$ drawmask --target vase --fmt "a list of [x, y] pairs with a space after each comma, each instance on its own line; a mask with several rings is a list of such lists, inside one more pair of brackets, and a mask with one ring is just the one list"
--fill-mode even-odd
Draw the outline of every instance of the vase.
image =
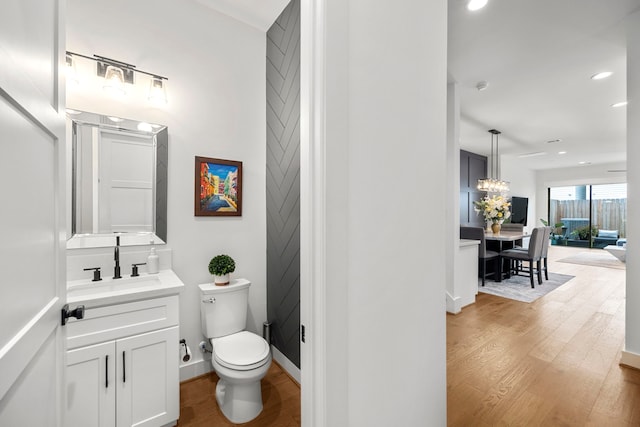
[[230, 283], [229, 274], [224, 274], [226, 275], [213, 275], [214, 277], [214, 284], [217, 286], [222, 286], [227, 285]]
[[501, 224], [497, 223], [493, 223], [491, 226], [491, 228], [494, 234], [499, 234], [501, 229]]

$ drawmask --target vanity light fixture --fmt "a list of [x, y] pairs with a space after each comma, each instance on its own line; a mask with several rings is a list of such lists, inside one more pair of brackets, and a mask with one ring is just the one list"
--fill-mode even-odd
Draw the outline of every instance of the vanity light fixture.
[[106, 69], [104, 79], [105, 77], [105, 81], [103, 87], [107, 91], [117, 95], [125, 95], [126, 91], [124, 86], [125, 82], [124, 77], [124, 73], [122, 69], [115, 66], [109, 65]]
[[563, 155], [567, 153], [566, 151], [560, 151], [559, 150], [558, 155]]
[[[491, 133], [491, 151], [490, 170], [489, 177], [484, 179], [478, 179], [477, 188], [479, 191], [483, 191], [497, 193], [505, 193], [509, 191], [509, 182], [500, 179], [500, 166], [499, 151], [498, 138], [501, 132], [495, 129], [492, 129], [487, 132]], [[496, 148], [494, 157], [494, 136], [495, 138], [495, 142]], [[495, 175], [494, 172], [494, 162], [495, 164]]]
[[488, 0], [469, 0], [467, 3], [467, 9], [470, 11], [476, 11], [485, 7], [488, 2]]
[[150, 85], [148, 99], [154, 103], [167, 104], [166, 81], [159, 77], [153, 76], [151, 80]]
[[67, 83], [78, 86], [79, 82], [76, 66], [75, 62], [72, 56], [67, 53], [66, 56], [66, 69]]
[[156, 73], [151, 73], [137, 69], [135, 65], [130, 64], [117, 60], [97, 55], [88, 56], [73, 52], [66, 51], [67, 65], [71, 64], [75, 64], [75, 57], [87, 59], [96, 62], [96, 74], [100, 77], [104, 77], [105, 81], [102, 87], [106, 90], [118, 94], [126, 94], [126, 84], [136, 84], [135, 75], [143, 75], [150, 79], [148, 99], [154, 101], [158, 100], [162, 103], [167, 103], [166, 88], [166, 81], [169, 79]]

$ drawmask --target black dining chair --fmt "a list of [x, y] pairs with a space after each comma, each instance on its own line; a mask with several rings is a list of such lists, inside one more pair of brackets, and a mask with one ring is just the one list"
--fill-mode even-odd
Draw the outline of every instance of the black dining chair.
[[514, 261], [528, 262], [528, 270], [523, 266], [515, 270], [512, 269], [510, 262], [507, 272], [507, 277], [510, 277], [512, 271], [517, 275], [521, 272], [527, 271], [530, 278], [531, 287], [534, 288], [534, 274], [537, 274], [538, 284], [542, 284], [541, 263], [543, 240], [545, 233], [545, 227], [538, 227], [533, 229], [529, 242], [529, 246], [527, 250], [521, 249], [510, 249], [500, 252], [500, 257], [510, 261]]
[[487, 250], [486, 245], [484, 229], [480, 227], [474, 227], [460, 226], [460, 239], [478, 240], [480, 241], [478, 255], [481, 273], [482, 286], [485, 286], [485, 279], [487, 274], [486, 269], [486, 265], [487, 261], [494, 260], [494, 272], [498, 273], [500, 257], [498, 252]]

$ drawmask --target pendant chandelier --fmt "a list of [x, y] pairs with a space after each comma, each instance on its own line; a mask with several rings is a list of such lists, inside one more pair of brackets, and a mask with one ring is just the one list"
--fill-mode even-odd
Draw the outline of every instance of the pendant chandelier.
[[[500, 179], [500, 170], [499, 151], [498, 136], [502, 133], [496, 129], [492, 129], [487, 132], [491, 133], [491, 148], [490, 169], [488, 178], [480, 179], [478, 180], [477, 189], [481, 191], [499, 193], [504, 193], [509, 191], [509, 182]], [[494, 136], [495, 138], [495, 157], [494, 154]], [[495, 170], [494, 167], [494, 162], [495, 164]]]

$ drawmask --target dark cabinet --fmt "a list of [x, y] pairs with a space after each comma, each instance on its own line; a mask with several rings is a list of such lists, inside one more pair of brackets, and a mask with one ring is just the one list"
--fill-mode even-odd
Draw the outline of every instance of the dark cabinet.
[[473, 208], [473, 202], [481, 199], [486, 193], [477, 190], [477, 181], [487, 177], [487, 157], [462, 150], [460, 150], [460, 225], [485, 227], [485, 223], [481, 215], [477, 215]]

